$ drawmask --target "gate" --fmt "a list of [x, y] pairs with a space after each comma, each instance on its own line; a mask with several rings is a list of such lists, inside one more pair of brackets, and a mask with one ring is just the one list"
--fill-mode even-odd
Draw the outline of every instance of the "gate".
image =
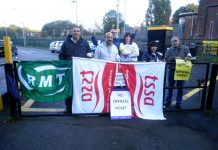
[[[176, 89], [183, 88], [184, 92], [183, 101], [183, 109], [179, 110], [174, 108], [173, 106], [164, 110], [164, 111], [168, 112], [169, 111], [190, 111], [203, 110], [205, 109], [205, 105], [207, 92], [208, 80], [209, 70], [210, 64], [208, 63], [193, 63], [193, 66], [191, 74], [190, 79], [191, 80], [187, 81], [184, 87], [168, 87], [167, 78], [166, 78], [168, 74], [167, 69], [165, 69], [164, 88], [164, 99], [168, 89], [174, 89], [174, 99], [175, 101]], [[47, 116], [68, 115], [70, 115], [65, 113], [64, 114], [65, 109], [64, 100], [63, 102], [53, 103], [47, 103], [37, 102], [33, 100], [29, 99], [28, 100], [24, 98], [23, 99], [22, 95], [20, 100], [16, 100], [16, 104], [12, 105], [11, 109], [14, 109], [18, 111], [19, 116], [43, 116], [43, 115]], [[17, 62], [16, 60], [13, 64], [14, 77], [16, 82], [16, 86], [20, 85], [19, 84], [18, 80], [17, 65], [18, 67]], [[210, 94], [208, 95], [213, 95], [213, 91], [209, 90]], [[207, 102], [207, 106], [210, 106], [210, 102]], [[6, 64], [5, 67], [7, 71], [8, 66]], [[171, 63], [167, 63], [166, 66], [170, 64]]]
[[[174, 100], [173, 105], [175, 105], [176, 99], [177, 89], [183, 89], [183, 95], [182, 108], [184, 109], [179, 110], [174, 108], [173, 106], [165, 110], [166, 111], [189, 111], [204, 110], [205, 108], [205, 104], [207, 91], [208, 81], [209, 70], [210, 64], [208, 63], [194, 63], [193, 61], [192, 65], [193, 64], [191, 73], [190, 78], [188, 81], [185, 81], [185, 85], [182, 87], [169, 87], [167, 81], [167, 77], [168, 73], [166, 68], [165, 70], [164, 89], [164, 99], [165, 99], [168, 89], [174, 89], [173, 92], [173, 99], [171, 100]], [[171, 64], [172, 63], [167, 63], [166, 67]]]

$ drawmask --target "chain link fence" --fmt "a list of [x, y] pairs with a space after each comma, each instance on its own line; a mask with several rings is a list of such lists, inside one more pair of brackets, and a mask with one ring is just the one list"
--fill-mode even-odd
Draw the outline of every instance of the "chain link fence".
[[[181, 43], [189, 47], [193, 57], [196, 57], [199, 61], [214, 62], [218, 62], [217, 60], [218, 54], [218, 39], [208, 40], [210, 39], [203, 39], [199, 40], [191, 38], [189, 39], [182, 39], [182, 27], [178, 24], [174, 24], [170, 26], [174, 27], [173, 28], [173, 36], [177, 36], [181, 39]], [[28, 38], [24, 40], [25, 39], [12, 39], [15, 45], [19, 46], [34, 47], [45, 48], [49, 48], [50, 43], [53, 41], [62, 41], [66, 40], [66, 37], [50, 37], [48, 38]], [[134, 42], [136, 42], [140, 50], [140, 53], [142, 53], [147, 49], [148, 33], [147, 28], [145, 27], [140, 27], [135, 37]], [[104, 39], [104, 35], [100, 34], [102, 35], [96, 35], [96, 39], [102, 40]], [[85, 35], [83, 38], [86, 40], [91, 40], [91, 34], [89, 35]], [[127, 30], [127, 32], [133, 33], [134, 31], [132, 28], [131, 30]], [[123, 32], [120, 36], [121, 40], [123, 37]]]

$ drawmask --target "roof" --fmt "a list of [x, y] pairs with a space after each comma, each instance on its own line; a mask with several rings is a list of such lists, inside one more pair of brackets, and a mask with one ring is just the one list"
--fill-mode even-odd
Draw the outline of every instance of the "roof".
[[169, 26], [157, 26], [153, 27], [147, 27], [147, 30], [173, 30], [173, 27]]

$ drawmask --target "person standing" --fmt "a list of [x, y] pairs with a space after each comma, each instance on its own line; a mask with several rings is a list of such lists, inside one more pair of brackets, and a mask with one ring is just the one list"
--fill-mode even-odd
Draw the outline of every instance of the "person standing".
[[[188, 48], [188, 47], [185, 46], [180, 44], [180, 41], [178, 37], [174, 36], [171, 40], [172, 47], [169, 48], [166, 52], [166, 57], [165, 55], [166, 61], [167, 62], [173, 62], [175, 63], [175, 60], [178, 59], [188, 60], [191, 58], [191, 54]], [[182, 80], [174, 80], [175, 64], [170, 64], [168, 66], [168, 83], [169, 87], [174, 87], [175, 83], [178, 88], [176, 100], [176, 108], [178, 109], [182, 109], [181, 105], [182, 103], [183, 90], [184, 89], [180, 88], [184, 86], [184, 81]], [[172, 101], [173, 91], [173, 89], [168, 89], [168, 93], [166, 98], [165, 101], [165, 107], [170, 106]]]
[[[91, 56], [91, 50], [89, 46], [88, 42], [81, 37], [80, 27], [78, 26], [74, 26], [72, 29], [72, 36], [68, 36], [66, 40], [64, 42], [61, 48], [59, 55], [59, 60], [72, 60], [72, 57], [77, 57], [88, 58], [88, 56]], [[68, 97], [70, 98], [65, 99], [66, 111], [68, 113], [72, 112], [72, 97]]]
[[120, 61], [127, 62], [137, 62], [138, 59], [137, 58], [139, 55], [139, 49], [136, 43], [132, 41], [132, 37], [130, 33], [128, 32], [126, 33], [125, 33], [123, 42], [121, 43], [120, 44]]
[[94, 58], [99, 59], [107, 60], [112, 61], [116, 61], [120, 58], [119, 56], [117, 47], [113, 44], [113, 34], [111, 32], [107, 32], [105, 35], [105, 41], [104, 41], [99, 45], [98, 46], [95, 51]]
[[157, 52], [158, 46], [158, 44], [154, 41], [152, 41], [149, 43], [148, 50], [144, 52], [142, 56], [141, 61], [152, 62], [156, 62], [163, 61], [163, 55], [159, 52]]
[[[124, 39], [120, 39], [119, 37], [119, 33], [116, 31], [118, 30], [112, 29], [109, 31], [112, 33], [113, 37], [113, 43], [117, 48], [118, 49], [119, 49], [120, 43], [123, 42]], [[96, 37], [96, 35], [95, 30], [92, 34], [91, 40], [96, 47], [98, 44]], [[131, 34], [132, 41], [134, 39], [136, 34], [138, 30], [138, 28], [139, 27], [135, 28], [134, 33]]]

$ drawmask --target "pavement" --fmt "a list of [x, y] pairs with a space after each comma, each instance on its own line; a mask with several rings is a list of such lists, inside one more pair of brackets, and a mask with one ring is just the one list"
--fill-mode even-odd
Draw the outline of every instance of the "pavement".
[[9, 112], [6, 110], [0, 113], [0, 149], [3, 150], [75, 150], [73, 149], [85, 150], [161, 150], [217, 150], [218, 144], [218, 109], [213, 110], [213, 111], [206, 113], [202, 111], [194, 111], [164, 112], [165, 120], [144, 120], [140, 119], [118, 120], [111, 120], [109, 116], [57, 116], [25, 117], [19, 118], [15, 120], [9, 120]]
[[[218, 150], [218, 85], [216, 84], [213, 106], [211, 111], [175, 111], [173, 107], [168, 110], [170, 111], [164, 111], [165, 120], [146, 120], [140, 119], [118, 120], [111, 120], [110, 116], [106, 115], [102, 116], [37, 116], [21, 117], [14, 120], [10, 118], [8, 109], [4, 109], [4, 111], [0, 112], [0, 150]], [[199, 94], [192, 95], [192, 100], [184, 101], [183, 109], [188, 108], [199, 107], [200, 99]], [[196, 103], [197, 105], [192, 105]]]

